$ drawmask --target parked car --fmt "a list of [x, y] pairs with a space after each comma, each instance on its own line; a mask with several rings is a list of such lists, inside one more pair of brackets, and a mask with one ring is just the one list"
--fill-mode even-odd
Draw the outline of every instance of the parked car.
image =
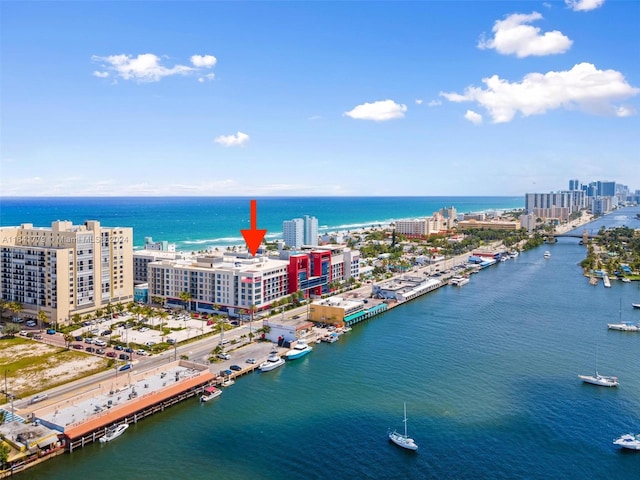
[[32, 338], [34, 339], [41, 340], [43, 338], [41, 334], [34, 334]]
[[224, 360], [229, 360], [231, 356], [225, 353], [221, 353], [217, 355], [217, 357]]
[[149, 341], [145, 343], [145, 346], [150, 347], [151, 347], [155, 345], [155, 342], [151, 341]]
[[93, 338], [89, 337], [88, 337], [84, 339], [84, 342], [88, 344], [93, 344], [94, 342]]
[[243, 368], [237, 365], [231, 365], [229, 368], [232, 370], [237, 371], [241, 371], [242, 369]]
[[84, 347], [80, 344], [74, 344], [71, 346], [75, 349], [82, 350], [83, 348]]
[[113, 351], [111, 351], [106, 353], [106, 356], [111, 358], [115, 358], [117, 354]]
[[33, 320], [28, 320], [25, 325], [29, 327], [34, 327], [36, 326], [36, 322]]
[[166, 342], [169, 344], [175, 344], [176, 342], [176, 340], [172, 338], [168, 338], [167, 340], [166, 338]]
[[98, 339], [93, 341], [94, 344], [99, 347], [106, 347], [107, 343], [103, 340]]
[[250, 364], [254, 364], [256, 363], [256, 359], [254, 358], [248, 358], [246, 361], [246, 363]]
[[134, 351], [136, 352], [135, 353], [142, 356], [146, 356], [150, 354], [145, 350], [143, 349], [138, 349]]
[[233, 374], [233, 372], [231, 370], [227, 369], [225, 370], [223, 370], [219, 373], [224, 376], [229, 376]]
[[74, 337], [75, 341], [83, 341], [83, 337], [81, 336], [76, 336]]
[[56, 330], [54, 329], [48, 329], [47, 328], [46, 333], [50, 335], [54, 335], [56, 334]]
[[101, 332], [101, 335], [104, 336], [110, 335], [112, 334], [112, 330], [105, 330]]
[[122, 353], [118, 356], [119, 359], [124, 360], [130, 360], [130, 356], [126, 354]]
[[105, 349], [101, 348], [100, 348], [96, 350], [96, 353], [100, 355], [106, 354], [105, 353]]
[[124, 347], [120, 345], [117, 345], [113, 347], [115, 351], [116, 350], [120, 351], [124, 350]]
[[129, 353], [133, 353], [133, 349], [129, 347], [125, 348], [124, 347], [124, 352]]
[[87, 346], [89, 347], [86, 347], [85, 351], [89, 353], [93, 353], [95, 352], [95, 348], [91, 346]]

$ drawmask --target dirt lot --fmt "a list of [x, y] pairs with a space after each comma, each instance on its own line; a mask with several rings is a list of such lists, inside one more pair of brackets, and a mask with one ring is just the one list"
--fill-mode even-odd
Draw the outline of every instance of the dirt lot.
[[[17, 337], [6, 339], [0, 339], [0, 363], [6, 371], [7, 389], [18, 398], [23, 398], [34, 393], [104, 370], [107, 365], [107, 359], [66, 349], [43, 344], [38, 342]], [[4, 379], [0, 377], [0, 389], [4, 390]], [[5, 400], [0, 398], [0, 402]]]

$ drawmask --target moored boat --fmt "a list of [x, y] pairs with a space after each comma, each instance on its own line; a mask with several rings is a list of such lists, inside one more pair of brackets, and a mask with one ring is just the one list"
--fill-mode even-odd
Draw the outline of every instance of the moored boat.
[[456, 286], [460, 287], [470, 282], [469, 278], [464, 276], [456, 275], [451, 278], [449, 282], [450, 285]]
[[632, 308], [639, 309], [640, 309], [640, 303], [632, 303]]
[[205, 387], [203, 392], [201, 396], [200, 397], [200, 402], [207, 402], [221, 395], [222, 394], [222, 390], [212, 386], [208, 386], [210, 387]]
[[271, 353], [265, 362], [261, 363], [259, 366], [259, 370], [263, 372], [270, 371], [275, 369], [285, 364], [285, 360], [275, 353]]
[[303, 342], [299, 341], [294, 348], [290, 350], [284, 355], [287, 360], [292, 360], [297, 359], [311, 352], [314, 348]]
[[129, 426], [126, 422], [116, 426], [108, 430], [102, 438], [101, 436], [99, 440], [101, 443], [105, 443], [115, 439], [124, 433]]
[[543, 255], [545, 259], [546, 257], [547, 259], [551, 257], [551, 255], [550, 251], [546, 250], [548, 251], [545, 251]]
[[640, 434], [624, 434], [618, 438], [613, 441], [614, 444], [626, 449], [635, 450], [637, 451], [640, 450]]
[[404, 404], [404, 435], [395, 431], [388, 430], [388, 434], [389, 440], [395, 444], [401, 447], [409, 450], [416, 451], [418, 447], [414, 440], [408, 436], [407, 429], [407, 422], [408, 420], [406, 414], [406, 401]]
[[597, 372], [593, 375], [577, 375], [583, 382], [599, 386], [613, 387], [617, 387], [619, 385], [617, 377], [613, 376], [605, 376], [601, 375]]
[[630, 322], [622, 322], [624, 323], [612, 324], [608, 324], [608, 329], [613, 330], [632, 332], [640, 331], [640, 327], [637, 325]]

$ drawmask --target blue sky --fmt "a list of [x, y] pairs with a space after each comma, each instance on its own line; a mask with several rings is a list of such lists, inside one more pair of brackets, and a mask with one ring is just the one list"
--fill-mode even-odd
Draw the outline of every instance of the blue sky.
[[582, 1], [370, 2], [1, 2], [0, 191], [2, 195], [249, 195], [510, 195], [566, 189], [571, 177], [583, 181], [612, 180], [640, 190], [640, 1], [586, 0]]

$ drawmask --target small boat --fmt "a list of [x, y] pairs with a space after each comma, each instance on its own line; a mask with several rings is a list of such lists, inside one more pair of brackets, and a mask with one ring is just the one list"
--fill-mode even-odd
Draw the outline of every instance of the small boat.
[[274, 352], [272, 352], [267, 359], [267, 360], [259, 365], [259, 370], [263, 372], [270, 371], [275, 369], [285, 364], [285, 360], [278, 355]]
[[517, 258], [519, 256], [519, 252], [516, 250], [512, 251], [510, 251], [509, 254], [510, 258]]
[[408, 436], [407, 429], [406, 403], [406, 402], [404, 404], [404, 435], [395, 431], [388, 431], [388, 436], [390, 441], [403, 448], [414, 451], [418, 449], [418, 447], [414, 440]]
[[626, 277], [622, 277], [621, 280], [624, 283], [630, 283], [631, 281], [630, 279]]
[[299, 341], [294, 348], [290, 350], [284, 355], [287, 360], [292, 360], [297, 359], [311, 352], [314, 348], [303, 342]]
[[99, 441], [102, 443], [105, 443], [115, 439], [124, 433], [129, 426], [127, 423], [124, 423], [111, 428], [107, 431], [103, 437], [100, 437]]
[[333, 343], [339, 340], [339, 335], [336, 333], [331, 333], [327, 335], [325, 335], [322, 339], [322, 341], [329, 343]]
[[451, 278], [449, 282], [450, 285], [456, 286], [460, 287], [467, 284], [470, 281], [468, 277], [456, 275]]
[[543, 256], [547, 259], [551, 257], [551, 255], [550, 250], [549, 252], [548, 250], [544, 252]]
[[221, 395], [222, 394], [222, 390], [212, 386], [208, 386], [210, 387], [205, 387], [203, 392], [199, 400], [201, 402], [207, 402]]
[[640, 434], [625, 434], [614, 440], [613, 443], [624, 448], [637, 451], [640, 450]]
[[639, 309], [640, 309], [640, 303], [632, 303], [632, 308]]

